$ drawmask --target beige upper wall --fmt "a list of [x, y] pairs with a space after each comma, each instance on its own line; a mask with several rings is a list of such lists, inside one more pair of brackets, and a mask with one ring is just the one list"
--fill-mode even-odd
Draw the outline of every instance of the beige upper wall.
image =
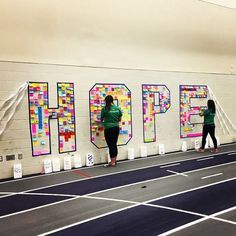
[[149, 69], [223, 73], [236, 73], [236, 11], [196, 0], [94, 0], [45, 0], [41, 1], [35, 0], [24, 0], [16, 1], [0, 0], [0, 61], [17, 61], [67, 64], [106, 67], [139, 68]]

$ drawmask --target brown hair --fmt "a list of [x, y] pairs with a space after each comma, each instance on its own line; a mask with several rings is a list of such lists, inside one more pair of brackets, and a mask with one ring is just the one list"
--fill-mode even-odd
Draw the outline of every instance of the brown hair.
[[213, 113], [215, 113], [216, 112], [215, 103], [213, 100], [208, 100], [207, 105], [209, 110]]
[[111, 95], [107, 95], [105, 98], [106, 106], [106, 108], [109, 112], [111, 107], [111, 106], [113, 103], [113, 97]]

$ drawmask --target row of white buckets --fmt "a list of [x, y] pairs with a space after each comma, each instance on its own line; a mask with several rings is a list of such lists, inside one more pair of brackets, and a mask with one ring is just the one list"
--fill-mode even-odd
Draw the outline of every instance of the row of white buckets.
[[[43, 160], [43, 164], [42, 173], [48, 174], [47, 173], [57, 172], [61, 170], [61, 162], [60, 158], [55, 158], [51, 159], [45, 159]], [[65, 170], [69, 170], [73, 168], [78, 168], [82, 167], [81, 156], [79, 155], [75, 156], [71, 155], [66, 155], [65, 157], [64, 155], [63, 165], [63, 169]], [[13, 171], [14, 179], [22, 178], [22, 166], [21, 162], [13, 165]], [[94, 164], [94, 155], [91, 153], [87, 153], [86, 158], [86, 166], [93, 166]], [[142, 157], [148, 157], [147, 146], [141, 146], [140, 148], [140, 152], [139, 156]], [[135, 159], [135, 149], [133, 148], [128, 148], [128, 159], [131, 160]], [[165, 153], [165, 145], [163, 144], [159, 144], [158, 147], [158, 154], [160, 155], [164, 155]], [[205, 149], [214, 147], [212, 140], [209, 137], [206, 141]], [[194, 143], [194, 147], [196, 150], [200, 148], [201, 144], [200, 140], [195, 140]], [[182, 144], [181, 149], [183, 152], [187, 151], [187, 142], [183, 140]], [[219, 137], [217, 137], [217, 141], [219, 147], [220, 144]], [[107, 152], [108, 158], [108, 162], [110, 161], [108, 153]]]
[[[41, 173], [44, 174], [52, 173], [53, 172], [57, 172], [61, 170], [61, 162], [60, 158], [57, 157], [52, 159], [47, 158], [43, 160], [43, 164]], [[78, 168], [82, 167], [81, 155], [75, 156], [71, 155], [67, 155], [63, 157], [63, 169], [65, 170], [69, 170], [73, 168]], [[17, 163], [13, 165], [13, 173], [14, 179], [22, 178], [23, 173], [22, 172], [22, 165], [21, 163]], [[86, 156], [86, 166], [90, 166], [94, 165], [94, 158], [93, 154], [89, 153]]]
[[[43, 162], [43, 168], [42, 172], [46, 174], [47, 173], [57, 172], [61, 170], [61, 162], [60, 158], [53, 158], [52, 160], [50, 159], [45, 159]], [[63, 168], [65, 170], [70, 170], [73, 168], [78, 168], [82, 167], [81, 155], [76, 156], [66, 155], [65, 157], [64, 155]], [[93, 154], [89, 153], [86, 156], [86, 166], [90, 166], [94, 165], [94, 158]]]
[[[148, 156], [147, 147], [148, 146], [141, 146], [140, 149], [140, 155], [138, 156], [142, 157], [146, 157]], [[135, 159], [135, 149], [133, 148], [128, 148], [128, 159], [130, 160]], [[160, 155], [164, 155], [165, 153], [165, 145], [163, 144], [159, 144], [158, 147], [158, 154]]]
[[[133, 148], [128, 148], [128, 159], [130, 160], [135, 159], [135, 149]], [[212, 148], [214, 147], [214, 145], [211, 138], [207, 138], [209, 139], [206, 139], [205, 149]], [[143, 157], [147, 157], [147, 147], [145, 146], [141, 146], [140, 149], [140, 156]], [[158, 147], [158, 154], [160, 155], [164, 155], [165, 153], [165, 145], [163, 144], [159, 144]], [[194, 149], [197, 150], [201, 147], [201, 141], [199, 140], [195, 140], [194, 143]], [[181, 151], [183, 151], [184, 152], [188, 150], [187, 143], [188, 142], [184, 141], [182, 142]], [[218, 146], [220, 145], [220, 142], [219, 137], [216, 137]]]

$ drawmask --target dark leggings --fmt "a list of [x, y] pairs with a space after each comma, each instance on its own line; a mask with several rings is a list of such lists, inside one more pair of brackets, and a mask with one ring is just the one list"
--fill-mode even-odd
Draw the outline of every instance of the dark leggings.
[[203, 128], [202, 144], [201, 148], [204, 149], [206, 142], [206, 138], [208, 134], [209, 133], [212, 139], [214, 146], [215, 149], [217, 149], [217, 141], [215, 137], [215, 125], [204, 125]]
[[119, 134], [119, 127], [111, 127], [113, 128], [105, 129], [104, 135], [105, 133], [105, 139], [109, 149], [109, 154], [111, 158], [117, 157], [118, 152], [117, 145], [118, 138]]

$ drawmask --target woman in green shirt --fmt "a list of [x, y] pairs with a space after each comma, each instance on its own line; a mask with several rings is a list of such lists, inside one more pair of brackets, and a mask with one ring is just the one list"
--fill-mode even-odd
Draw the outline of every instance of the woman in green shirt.
[[207, 104], [207, 108], [206, 110], [202, 110], [199, 114], [200, 116], [204, 116], [203, 132], [202, 139], [202, 143], [201, 148], [197, 151], [202, 152], [204, 152], [204, 148], [206, 143], [206, 138], [208, 134], [209, 133], [212, 139], [214, 145], [214, 149], [211, 152], [217, 153], [219, 151], [217, 147], [217, 141], [215, 137], [215, 126], [214, 119], [216, 111], [215, 104], [213, 100], [208, 100]]
[[111, 166], [116, 166], [116, 162], [118, 151], [117, 144], [119, 133], [119, 123], [121, 120], [122, 113], [120, 109], [113, 103], [113, 98], [111, 95], [107, 95], [109, 96], [106, 96], [105, 101], [106, 105], [102, 108], [101, 115], [101, 121], [103, 121], [104, 127], [104, 131], [105, 139], [109, 149], [109, 153], [111, 160], [111, 162], [106, 165], [104, 165], [108, 167]]

